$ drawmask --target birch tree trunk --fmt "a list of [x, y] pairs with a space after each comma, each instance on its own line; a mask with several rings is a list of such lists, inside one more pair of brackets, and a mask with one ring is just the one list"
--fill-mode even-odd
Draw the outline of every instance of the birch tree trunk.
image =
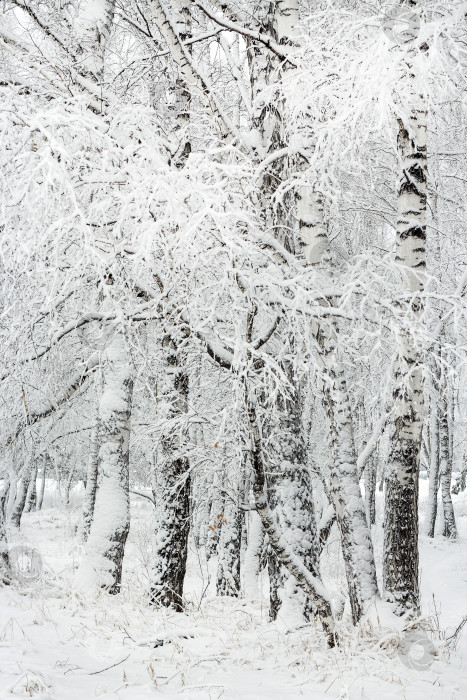
[[400, 614], [410, 610], [417, 614], [420, 608], [419, 583], [418, 516], [419, 470], [423, 421], [423, 381], [419, 353], [411, 331], [421, 322], [423, 310], [420, 294], [423, 290], [426, 265], [426, 207], [427, 155], [426, 143], [427, 113], [418, 77], [419, 69], [417, 65], [418, 49], [409, 50], [406, 61], [408, 90], [407, 113], [398, 119], [399, 127], [398, 139], [399, 169], [398, 211], [396, 243], [396, 261], [400, 271], [400, 292], [407, 304], [411, 327], [400, 323], [397, 336], [398, 354], [394, 368], [394, 419], [386, 477], [383, 580], [386, 596], [396, 604], [395, 611]]
[[33, 464], [31, 458], [24, 466], [19, 485], [18, 486], [13, 508], [10, 518], [10, 522], [15, 528], [19, 529], [26, 502], [29, 486], [32, 478]]
[[246, 598], [257, 599], [259, 594], [258, 578], [260, 571], [260, 563], [265, 537], [262, 525], [261, 520], [255, 511], [251, 511], [246, 518], [249, 526], [247, 532], [247, 543], [242, 574], [243, 584], [243, 591]]
[[102, 358], [103, 391], [98, 408], [98, 478], [93, 517], [85, 549], [85, 554], [77, 573], [76, 581], [79, 587], [92, 588], [101, 587], [113, 594], [120, 592], [124, 551], [130, 524], [129, 475], [129, 451], [131, 406], [133, 387], [133, 379], [124, 332], [119, 322], [108, 324], [109, 339]]
[[96, 427], [91, 434], [90, 457], [87, 472], [85, 495], [83, 507], [82, 526], [82, 535], [83, 543], [87, 541], [89, 534], [93, 517], [96, 497], [98, 478], [98, 457], [99, 453], [98, 430]]
[[310, 600], [320, 619], [330, 648], [336, 644], [337, 639], [329, 597], [319, 577], [309, 570], [281, 535], [273, 514], [270, 509], [267, 498], [263, 452], [257, 415], [254, 402], [251, 396], [251, 390], [248, 385], [248, 380], [244, 380], [246, 405], [251, 446], [251, 461], [255, 477], [253, 488], [257, 512], [261, 519], [262, 524], [276, 555], [280, 562], [294, 578]]
[[36, 458], [34, 461], [34, 465], [32, 469], [31, 479], [28, 488], [27, 493], [26, 500], [23, 513], [27, 513], [36, 509], [37, 497], [37, 480], [38, 464]]
[[224, 505], [224, 496], [215, 492], [219, 487], [216, 476], [215, 475], [213, 486], [214, 494], [210, 509], [209, 525], [206, 548], [207, 558], [209, 559], [217, 555], [220, 536], [222, 527], [222, 522]]
[[178, 611], [183, 610], [183, 586], [186, 570], [188, 539], [190, 528], [190, 487], [189, 462], [184, 453], [184, 428], [177, 422], [187, 412], [188, 390], [188, 378], [180, 364], [177, 347], [171, 337], [165, 336], [161, 344], [161, 369], [158, 387], [158, 408], [159, 416], [164, 418], [165, 422], [160, 440], [158, 484], [160, 491], [158, 498], [159, 507], [158, 528], [156, 535], [155, 560], [150, 595], [151, 603], [172, 608]]
[[318, 335], [325, 361], [325, 372], [323, 387], [324, 408], [328, 419], [330, 448], [332, 457], [330, 468], [330, 497], [335, 510], [342, 543], [342, 552], [345, 566], [352, 617], [354, 624], [358, 622], [370, 602], [378, 592], [372, 542], [366, 518], [365, 507], [361, 492], [355, 450], [352, 416], [352, 411], [343, 368], [339, 360], [333, 335], [324, 333], [321, 326]]
[[365, 467], [364, 477], [365, 491], [365, 504], [367, 523], [369, 527], [375, 525], [376, 519], [376, 502], [375, 502], [377, 478], [377, 455], [373, 455], [368, 461]]
[[434, 538], [438, 504], [439, 477], [440, 469], [440, 452], [439, 429], [439, 405], [438, 407], [439, 394], [435, 386], [433, 385], [430, 404], [430, 420], [429, 424], [430, 450], [429, 481], [429, 486], [428, 505], [426, 517], [426, 530], [427, 534], [430, 538]]
[[444, 524], [443, 535], [451, 539], [456, 539], [457, 535], [457, 530], [451, 493], [452, 469], [452, 460], [453, 456], [450, 447], [450, 435], [449, 406], [447, 382], [444, 378], [441, 388], [440, 397], [439, 442], [439, 456], [440, 476], [443, 510]]
[[241, 538], [243, 517], [242, 511], [238, 509], [237, 505], [230, 499], [226, 499], [223, 515], [222, 525], [218, 549], [218, 561], [217, 582], [216, 587], [217, 595], [223, 595], [235, 597], [239, 597], [241, 589]]
[[[323, 403], [329, 423], [329, 438], [332, 456], [330, 494], [335, 509], [342, 541], [342, 549], [346, 571], [353, 622], [357, 623], [368, 603], [377, 593], [376, 573], [372, 543], [366, 520], [364, 504], [360, 489], [353, 434], [352, 414], [345, 377], [338, 355], [335, 327], [322, 325], [317, 329], [318, 343], [322, 347], [324, 364]], [[322, 196], [308, 184], [300, 187], [296, 195], [299, 236], [308, 264], [315, 266], [321, 263], [328, 244]], [[297, 34], [299, 19], [299, 0], [281, 0], [276, 5], [277, 36], [279, 43], [294, 47], [298, 45]], [[314, 151], [312, 126], [310, 123], [300, 139], [301, 148], [296, 158], [299, 170], [304, 166], [303, 152]]]
[[37, 498], [36, 507], [36, 511], [40, 511], [42, 509], [44, 497], [47, 471], [48, 459], [49, 459], [47, 455], [44, 455], [42, 462], [42, 469], [40, 485]]
[[8, 544], [6, 525], [6, 506], [9, 487], [5, 488], [5, 484], [0, 493], [0, 580], [6, 583], [9, 579], [9, 567]]

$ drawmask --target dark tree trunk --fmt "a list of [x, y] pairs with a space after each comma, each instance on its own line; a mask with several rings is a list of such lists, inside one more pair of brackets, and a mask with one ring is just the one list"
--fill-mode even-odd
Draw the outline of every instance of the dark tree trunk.
[[427, 522], [426, 532], [430, 538], [434, 538], [437, 514], [440, 466], [440, 452], [439, 429], [439, 408], [438, 403], [440, 396], [435, 386], [433, 390], [430, 403], [430, 418], [429, 425], [430, 451], [429, 486], [428, 505], [426, 518]]
[[150, 596], [151, 603], [181, 611], [183, 608], [183, 587], [186, 570], [188, 539], [190, 528], [190, 491], [189, 460], [183, 455], [185, 435], [183, 426], [175, 424], [182, 419], [188, 408], [188, 378], [181, 366], [176, 345], [170, 337], [166, 336], [161, 345], [161, 371], [158, 385], [159, 411], [164, 414], [165, 424], [160, 441], [160, 458], [158, 462], [159, 473], [157, 481], [160, 491], [158, 495], [159, 508], [156, 541], [155, 561]]
[[9, 561], [8, 544], [6, 528], [6, 503], [7, 503], [9, 487], [0, 492], [0, 581], [8, 582], [9, 578]]
[[368, 527], [375, 525], [376, 519], [376, 496], [377, 474], [377, 456], [375, 453], [368, 461], [365, 467], [365, 474], [364, 478], [365, 488], [365, 507]]
[[452, 453], [450, 449], [450, 424], [448, 412], [449, 406], [446, 383], [444, 380], [441, 390], [439, 436], [440, 460], [440, 474], [442, 498], [444, 522], [443, 536], [453, 539], [457, 538], [457, 530], [451, 493], [452, 467]]
[[218, 555], [217, 586], [216, 584], [217, 595], [223, 595], [235, 597], [240, 597], [241, 583], [240, 573], [241, 565], [241, 540], [243, 517], [242, 511], [230, 500], [226, 500], [223, 515], [223, 519], [218, 551]]

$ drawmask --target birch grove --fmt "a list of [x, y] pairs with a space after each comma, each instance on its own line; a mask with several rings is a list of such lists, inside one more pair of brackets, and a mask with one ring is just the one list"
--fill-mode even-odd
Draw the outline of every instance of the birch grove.
[[[72, 499], [81, 498], [73, 589], [79, 596], [126, 595], [136, 576], [127, 554], [135, 532], [135, 503], [147, 507], [147, 541], [138, 546], [146, 573], [143, 606], [185, 614], [193, 603], [187, 594], [192, 562], [206, 562], [218, 599], [267, 600], [269, 625], [285, 620], [289, 628], [311, 627], [325, 650], [344, 645], [348, 630], [366, 630], [376, 609], [424, 630], [420, 586], [427, 573], [420, 565], [420, 536], [457, 546], [459, 529], [452, 495], [465, 490], [467, 465], [466, 394], [466, 85], [465, 4], [411, 0], [325, 3], [294, 0], [69, 0], [5, 0], [0, 8], [1, 258], [1, 367], [0, 580], [9, 585], [15, 579], [8, 554], [29, 513], [39, 513], [55, 492], [65, 513]], [[419, 501], [420, 485], [427, 481], [427, 503]]]

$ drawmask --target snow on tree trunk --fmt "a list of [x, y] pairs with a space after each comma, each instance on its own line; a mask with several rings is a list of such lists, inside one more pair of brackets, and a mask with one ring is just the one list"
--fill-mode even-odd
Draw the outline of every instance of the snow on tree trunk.
[[85, 495], [83, 507], [82, 526], [82, 535], [83, 543], [87, 541], [89, 534], [93, 517], [97, 489], [98, 477], [98, 457], [99, 451], [98, 432], [97, 428], [93, 430], [91, 437], [90, 455], [87, 472]]
[[[352, 412], [344, 371], [338, 353], [335, 328], [332, 323], [315, 326], [318, 345], [322, 350], [321, 360], [323, 365], [322, 400], [328, 421], [329, 439], [332, 457], [330, 480], [330, 496], [335, 510], [341, 537], [353, 622], [357, 623], [369, 602], [378, 593], [372, 541], [366, 520], [365, 507], [359, 484], [360, 477], [356, 462]], [[329, 248], [324, 216], [324, 207], [321, 194], [307, 185], [300, 188], [297, 194], [297, 215], [299, 227], [299, 236], [308, 264], [316, 267], [322, 263], [324, 252]], [[301, 150], [305, 152], [314, 150], [311, 126], [306, 133], [301, 134]], [[290, 1], [283, 6], [297, 8], [292, 11], [289, 18], [298, 14], [298, 3]], [[295, 18], [289, 25], [295, 27]], [[304, 164], [299, 159], [298, 168]]]
[[235, 597], [240, 597], [241, 583], [240, 573], [241, 569], [241, 538], [243, 517], [243, 513], [231, 499], [227, 498], [224, 507], [221, 531], [218, 547], [218, 564], [216, 590], [218, 595], [225, 595]]
[[188, 378], [181, 365], [176, 345], [169, 336], [164, 336], [161, 345], [161, 369], [158, 384], [158, 408], [159, 418], [164, 421], [159, 444], [158, 465], [158, 529], [156, 533], [155, 557], [150, 594], [151, 603], [181, 611], [183, 608], [183, 587], [186, 570], [188, 539], [190, 528], [190, 490], [189, 461], [183, 453], [185, 448], [184, 429], [179, 422], [187, 410], [188, 392]]
[[258, 578], [260, 570], [260, 564], [265, 536], [260, 517], [255, 511], [249, 511], [245, 519], [248, 525], [247, 532], [247, 543], [243, 565], [242, 576], [242, 589], [245, 597], [253, 600], [258, 598], [259, 593]]
[[48, 461], [49, 459], [47, 455], [44, 455], [42, 462], [41, 478], [39, 490], [37, 496], [36, 511], [40, 511], [42, 508], [44, 498], [46, 479]]
[[8, 495], [8, 488], [5, 488], [5, 484], [4, 484], [0, 493], [0, 581], [4, 581], [8, 580], [9, 567], [8, 544], [6, 526], [6, 506]]
[[447, 392], [447, 382], [444, 380], [441, 387], [440, 396], [440, 405], [439, 409], [440, 413], [439, 428], [439, 456], [440, 476], [444, 524], [443, 535], [454, 540], [457, 536], [457, 529], [454, 512], [451, 493], [452, 467], [452, 453], [450, 449], [450, 428], [448, 412], [449, 408], [449, 404]]
[[213, 497], [210, 509], [210, 513], [208, 527], [209, 527], [206, 548], [207, 558], [209, 559], [217, 555], [219, 541], [222, 527], [222, 523], [224, 504], [224, 497], [219, 492], [218, 477], [216, 473], [214, 476], [213, 489]]
[[34, 465], [32, 471], [31, 479], [28, 488], [24, 510], [23, 512], [26, 513], [36, 509], [37, 497], [37, 479], [38, 465], [37, 460], [34, 460]]
[[133, 387], [133, 379], [125, 337], [121, 327], [117, 321], [108, 328], [109, 336], [102, 360], [103, 389], [98, 408], [98, 481], [93, 516], [84, 556], [76, 576], [76, 583], [80, 588], [91, 589], [102, 587], [114, 594], [120, 591], [124, 550], [130, 524], [129, 473], [129, 449], [131, 406]]
[[433, 385], [430, 406], [430, 414], [429, 429], [430, 451], [429, 478], [429, 487], [428, 504], [426, 518], [426, 531], [428, 536], [434, 538], [437, 513], [437, 507], [439, 484], [440, 460], [439, 421], [439, 405], [438, 407], [439, 394], [436, 387]]
[[[371, 600], [378, 592], [373, 547], [366, 515], [366, 511], [360, 488], [360, 477], [356, 458], [354, 438], [352, 409], [342, 362], [339, 355], [335, 327], [330, 323], [315, 324], [315, 331], [321, 353], [322, 372], [321, 393], [328, 429], [328, 437], [331, 456], [329, 496], [335, 511], [340, 534], [353, 622], [357, 623]], [[324, 224], [318, 220], [324, 215], [322, 209], [313, 208], [313, 198], [302, 193], [299, 205], [302, 211], [299, 218], [299, 235], [306, 247], [307, 261], [310, 265], [317, 266], [322, 262], [323, 254], [328, 245]], [[314, 220], [313, 226], [308, 225], [308, 213], [305, 217], [305, 204]], [[322, 274], [327, 278], [325, 270]]]
[[[398, 141], [399, 165], [398, 211], [396, 241], [396, 259], [400, 272], [400, 292], [407, 306], [404, 322], [400, 322], [397, 335], [398, 354], [394, 367], [394, 420], [386, 475], [385, 504], [383, 582], [386, 596], [396, 604], [395, 611], [400, 614], [410, 610], [418, 612], [420, 608], [419, 586], [418, 512], [419, 470], [423, 421], [423, 381], [419, 352], [411, 333], [420, 322], [423, 310], [420, 294], [423, 290], [426, 264], [426, 205], [427, 153], [426, 144], [427, 114], [422, 91], [417, 79], [419, 68], [415, 63], [424, 55], [415, 48], [407, 52], [406, 60], [408, 92], [405, 114], [398, 119], [399, 126]], [[407, 313], [410, 318], [410, 328], [407, 322]]]
[[365, 495], [365, 506], [367, 522], [368, 526], [370, 527], [376, 523], [376, 505], [375, 498], [376, 494], [377, 472], [377, 462], [376, 455], [373, 455], [368, 461], [365, 467], [364, 475]]
[[328, 420], [330, 448], [332, 458], [330, 468], [330, 497], [335, 510], [340, 534], [353, 622], [356, 624], [377, 592], [376, 570], [372, 543], [366, 516], [365, 507], [361, 492], [355, 450], [352, 416], [352, 411], [342, 364], [337, 356], [337, 350], [332, 332], [325, 334], [321, 327], [318, 336], [325, 360], [325, 377], [323, 383], [324, 408]]
[[262, 443], [255, 406], [251, 396], [247, 378], [244, 383], [250, 442], [251, 446], [251, 461], [255, 477], [253, 488], [257, 512], [260, 517], [271, 546], [280, 562], [294, 578], [311, 601], [321, 621], [329, 646], [335, 646], [336, 639], [334, 623], [329, 596], [319, 577], [307, 569], [305, 565], [281, 535], [275, 518], [269, 506], [266, 488], [265, 469]]
[[[320, 577], [317, 526], [314, 508], [312, 486], [307, 464], [302, 416], [303, 402], [297, 391], [288, 399], [280, 397], [277, 402], [277, 415], [268, 430], [267, 440], [271, 466], [268, 471], [268, 487], [270, 503], [284, 538], [291, 549], [313, 576]], [[271, 599], [271, 618], [275, 618], [279, 612], [290, 619], [295, 616], [297, 624], [308, 618], [313, 608], [312, 602], [308, 601], [294, 579], [288, 572], [283, 572], [281, 576], [274, 571], [273, 560], [270, 564], [270, 571], [276, 579], [270, 577]], [[278, 590], [274, 592], [274, 585], [278, 585]]]
[[284, 582], [287, 570], [282, 567], [273, 547], [268, 546], [267, 560], [269, 583], [269, 619], [272, 623], [276, 620], [279, 614], [282, 602], [281, 589], [284, 589]]
[[14, 527], [19, 529], [26, 502], [29, 486], [32, 478], [33, 466], [32, 460], [29, 460], [24, 467], [17, 490], [13, 508], [10, 518], [10, 522]]

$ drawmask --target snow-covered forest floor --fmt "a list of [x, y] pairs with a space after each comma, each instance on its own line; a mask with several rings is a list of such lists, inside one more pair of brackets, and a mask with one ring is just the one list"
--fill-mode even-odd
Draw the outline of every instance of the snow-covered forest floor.
[[[152, 504], [132, 495], [132, 528], [126, 553], [123, 591], [118, 597], [101, 593], [97, 600], [84, 598], [73, 591], [73, 574], [81, 554], [78, 530], [81, 494], [74, 492], [69, 510], [58, 507], [58, 498], [52, 493], [41, 512], [24, 514], [21, 535], [12, 538], [11, 544], [22, 542], [36, 546], [44, 559], [41, 577], [31, 585], [16, 584], [0, 589], [0, 698], [19, 696], [68, 700], [105, 696], [139, 700], [157, 697], [212, 698], [369, 698], [443, 699], [467, 697], [467, 628], [460, 634], [457, 645], [445, 643], [467, 613], [467, 494], [454, 496], [459, 535], [458, 542], [450, 543], [438, 534], [433, 541], [421, 536], [421, 566], [423, 606], [428, 638], [433, 640], [439, 654], [427, 670], [413, 670], [403, 663], [400, 653], [404, 643], [403, 621], [397, 629], [394, 616], [388, 617], [380, 604], [357, 630], [341, 622], [341, 648], [327, 651], [322, 634], [312, 626], [297, 629], [289, 615], [273, 624], [268, 622], [267, 577], [263, 574], [263, 595], [254, 600], [215, 597], [215, 560], [209, 564], [190, 547], [189, 571], [185, 586], [187, 605], [185, 614], [153, 609], [147, 603], [147, 573], [151, 558]], [[337, 537], [332, 538], [323, 559], [323, 574], [335, 595], [343, 582], [343, 572], [337, 549]], [[382, 530], [378, 527], [374, 537], [377, 562], [382, 556]], [[420, 502], [422, 531], [428, 481], [422, 481]], [[376, 504], [381, 521], [382, 499]]]

